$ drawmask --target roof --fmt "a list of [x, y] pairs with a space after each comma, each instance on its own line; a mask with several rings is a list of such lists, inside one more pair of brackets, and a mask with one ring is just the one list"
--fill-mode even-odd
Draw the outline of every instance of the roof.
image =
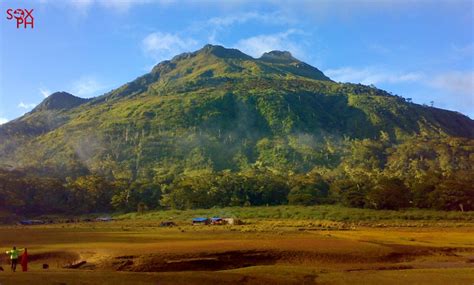
[[208, 218], [202, 217], [196, 217], [198, 218], [193, 218], [192, 221], [195, 222], [203, 222], [208, 220]]

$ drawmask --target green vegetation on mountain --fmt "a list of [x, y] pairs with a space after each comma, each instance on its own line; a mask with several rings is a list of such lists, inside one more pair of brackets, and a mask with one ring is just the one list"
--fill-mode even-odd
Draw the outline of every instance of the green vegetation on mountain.
[[[32, 213], [34, 206], [43, 203], [46, 194], [71, 206], [62, 211], [80, 212], [101, 211], [114, 209], [131, 211], [144, 204], [149, 208], [192, 208], [241, 205], [342, 203], [348, 206], [392, 209], [411, 207], [472, 210], [474, 206], [474, 121], [459, 113], [407, 102], [403, 97], [393, 95], [372, 86], [334, 82], [317, 69], [296, 59], [288, 52], [273, 51], [255, 59], [237, 50], [208, 45], [198, 51], [179, 55], [154, 67], [151, 72], [104, 95], [88, 100], [65, 93], [54, 93], [29, 113], [0, 127], [0, 190], [4, 194], [0, 206], [19, 213]], [[38, 212], [54, 210], [43, 205]]]

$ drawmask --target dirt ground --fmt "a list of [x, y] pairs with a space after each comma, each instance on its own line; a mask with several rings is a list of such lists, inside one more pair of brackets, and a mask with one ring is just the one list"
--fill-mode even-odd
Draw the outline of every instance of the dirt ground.
[[[181, 225], [170, 228], [161, 228], [156, 221], [122, 221], [32, 226], [0, 226], [0, 247], [3, 252], [14, 245], [20, 248], [27, 247], [30, 257], [30, 272], [10, 272], [6, 253], [0, 256], [0, 264], [5, 271], [0, 271], [0, 284], [232, 284], [465, 284], [474, 285], [474, 226], [444, 227], [434, 225], [419, 227], [394, 227], [374, 228], [370, 227], [316, 228], [301, 223], [294, 227], [290, 223], [260, 222], [239, 226], [199, 226]], [[49, 264], [49, 270], [42, 269], [43, 264]]]

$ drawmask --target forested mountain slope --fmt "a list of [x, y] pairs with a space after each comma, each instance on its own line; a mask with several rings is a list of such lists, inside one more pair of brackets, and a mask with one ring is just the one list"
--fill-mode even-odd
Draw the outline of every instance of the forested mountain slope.
[[6, 172], [14, 169], [32, 174], [40, 174], [60, 180], [96, 175], [109, 182], [126, 181], [128, 188], [131, 183], [170, 185], [179, 177], [205, 173], [232, 173], [236, 175], [250, 171], [261, 171], [283, 176], [312, 175], [316, 173], [329, 183], [343, 180], [374, 179], [387, 176], [395, 176], [409, 186], [421, 183], [426, 176], [442, 179], [462, 172], [472, 174], [473, 155], [474, 121], [459, 113], [407, 102], [404, 98], [370, 86], [334, 82], [318, 69], [296, 59], [289, 52], [273, 51], [255, 59], [235, 49], [207, 45], [196, 52], [182, 54], [158, 64], [148, 73], [104, 95], [90, 99], [82, 99], [67, 93], [54, 93], [29, 113], [0, 127], [0, 161]]

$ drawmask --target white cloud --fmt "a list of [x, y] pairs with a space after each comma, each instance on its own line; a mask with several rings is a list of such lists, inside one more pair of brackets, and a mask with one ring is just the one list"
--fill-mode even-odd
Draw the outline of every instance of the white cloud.
[[85, 97], [91, 97], [95, 96], [100, 95], [100, 93], [106, 90], [109, 86], [106, 85], [100, 82], [95, 78], [91, 76], [84, 76], [72, 83], [72, 94], [76, 96]]
[[33, 103], [28, 103], [20, 102], [17, 107], [20, 108], [29, 110], [27, 109], [31, 109], [35, 107], [37, 105]]
[[236, 14], [234, 13], [231, 15], [219, 17], [214, 17], [208, 20], [207, 23], [209, 26], [216, 27], [221, 27], [219, 28], [230, 26], [236, 24], [243, 24], [250, 21], [256, 21], [271, 24], [276, 24], [281, 25], [291, 23], [295, 21], [285, 16], [279, 12], [273, 13], [268, 13], [249, 12], [245, 13]]
[[44, 98], [47, 98], [51, 93], [52, 92], [48, 89], [44, 88], [39, 88], [39, 91]]
[[430, 80], [426, 82], [429, 85], [442, 91], [446, 92], [451, 95], [451, 100], [454, 98], [459, 103], [463, 105], [463, 106], [472, 110], [474, 107], [474, 71], [461, 72], [459, 71], [452, 71], [436, 75]]
[[260, 35], [240, 40], [235, 44], [235, 47], [248, 54], [254, 57], [260, 57], [263, 53], [268, 52], [274, 50], [281, 50], [290, 51], [295, 57], [300, 58], [304, 58], [305, 56], [302, 46], [291, 41], [291, 36], [296, 35], [300, 35], [304, 33], [299, 30], [291, 29], [284, 32], [280, 33], [265, 35]]
[[75, 10], [72, 10], [82, 15], [86, 15], [89, 8], [93, 5], [94, 1], [95, 0], [70, 0], [69, 3], [73, 8]]
[[157, 2], [159, 3], [163, 3], [172, 2], [171, 0], [165, 1], [142, 0], [99, 0], [100, 5], [104, 6], [104, 7], [113, 9], [119, 12], [124, 12], [129, 10], [132, 6], [136, 5], [140, 5]]
[[[174, 0], [65, 0], [66, 3], [73, 6], [78, 13], [82, 14], [86, 14], [91, 7], [96, 5], [104, 8], [112, 10], [119, 13], [127, 11], [134, 6], [146, 4], [150, 4], [155, 3], [163, 5], [167, 5], [174, 2]], [[40, 3], [49, 3], [49, 0], [40, 0]]]
[[474, 54], [474, 43], [469, 43], [471, 44], [462, 45], [458, 45], [452, 44], [451, 46], [453, 53], [454, 51], [454, 56], [461, 57], [472, 57]]
[[384, 83], [394, 83], [415, 82], [446, 92], [453, 94], [457, 94], [473, 98], [474, 96], [474, 71], [468, 71], [464, 72], [458, 71], [451, 71], [439, 74], [430, 74], [423, 72], [395, 72], [373, 67], [358, 68], [348, 67], [341, 67], [343, 68], [325, 70], [324, 73], [332, 79], [341, 82], [346, 82], [361, 83], [366, 85]]
[[361, 68], [345, 67], [341, 67], [343, 68], [325, 70], [324, 73], [332, 79], [336, 81], [342, 82], [346, 82], [361, 83], [366, 85], [384, 83], [389, 83], [412, 82], [419, 81], [423, 79], [423, 74], [418, 72], [393, 72], [384, 70], [377, 68], [371, 67]]
[[368, 48], [376, 53], [383, 55], [387, 55], [387, 54], [391, 53], [391, 49], [383, 45], [377, 43], [373, 43], [368, 45]]
[[0, 125], [7, 123], [9, 120], [5, 118], [0, 117]]
[[80, 8], [86, 8], [90, 6], [94, 3], [94, 0], [70, 0], [69, 2], [73, 5]]
[[176, 55], [185, 51], [190, 51], [196, 48], [199, 42], [191, 38], [183, 38], [176, 34], [164, 33], [159, 32], [155, 32], [150, 34], [143, 39], [142, 44], [143, 49], [146, 54], [152, 57], [156, 60], [168, 59]]
[[256, 19], [261, 17], [261, 15], [255, 12], [251, 12], [253, 13], [247, 13], [236, 15], [227, 16], [219, 17], [214, 17], [208, 20], [207, 23], [208, 25], [215, 26], [223, 27], [232, 25], [238, 23], [236, 24], [241, 24], [246, 22], [252, 19]]
[[265, 24], [278, 25], [286, 25], [293, 24], [297, 21], [286, 16], [279, 11], [272, 13], [264, 13], [254, 12], [238, 13], [234, 12], [230, 15], [223, 16], [210, 18], [210, 19], [204, 22], [194, 24], [194, 30], [203, 30], [209, 32], [208, 42], [214, 44], [221, 44], [216, 38], [219, 33], [233, 25], [241, 25], [252, 21]]
[[402, 94], [402, 95], [415, 98], [421, 103], [426, 103], [431, 100], [435, 101], [437, 106], [461, 111], [465, 113], [471, 114], [474, 109], [474, 71], [451, 71], [443, 73], [433, 74], [426, 72], [398, 72], [390, 71], [379, 68], [370, 67], [362, 68], [345, 67], [337, 69], [329, 69], [324, 71], [325, 74], [335, 81], [344, 82], [362, 83], [366, 85], [373, 84], [398, 84], [411, 83], [416, 84], [416, 88], [420, 93], [423, 89], [428, 91], [426, 95], [414, 94]]

